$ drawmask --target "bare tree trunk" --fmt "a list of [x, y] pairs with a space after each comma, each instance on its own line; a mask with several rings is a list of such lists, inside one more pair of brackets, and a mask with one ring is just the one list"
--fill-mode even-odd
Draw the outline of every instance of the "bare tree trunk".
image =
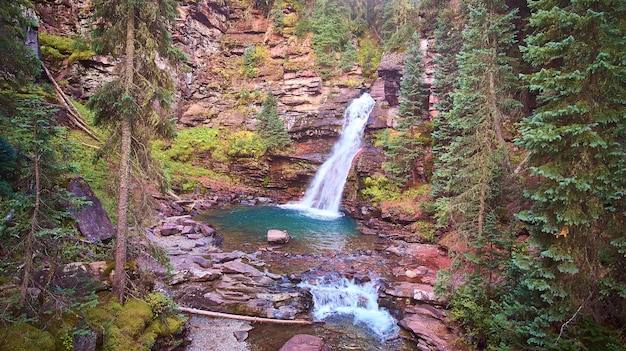
[[[125, 271], [127, 244], [127, 227], [129, 202], [130, 174], [130, 161], [132, 134], [131, 123], [132, 116], [123, 116], [121, 123], [121, 142], [120, 175], [118, 208], [117, 229], [115, 256], [115, 264], [113, 288], [113, 292], [118, 298], [121, 304], [124, 302], [124, 296], [126, 281], [126, 275]], [[128, 19], [127, 26], [126, 48], [125, 78], [125, 86], [128, 94], [133, 87], [134, 53], [134, 43], [135, 19], [132, 14]]]
[[30, 283], [31, 279], [33, 255], [34, 253], [33, 247], [35, 239], [35, 235], [38, 229], [39, 224], [38, 219], [40, 208], [40, 197], [41, 193], [40, 189], [39, 156], [37, 126], [38, 128], [37, 120], [34, 120], [33, 127], [33, 140], [34, 162], [35, 194], [35, 201], [31, 223], [31, 227], [27, 238], [24, 268], [24, 274], [20, 290], [20, 303], [25, 304], [27, 297], [27, 289]]

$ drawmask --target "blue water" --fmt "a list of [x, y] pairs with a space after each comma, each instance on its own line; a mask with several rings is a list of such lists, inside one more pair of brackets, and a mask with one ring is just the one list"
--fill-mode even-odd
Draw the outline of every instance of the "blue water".
[[292, 208], [284, 208], [276, 206], [239, 206], [229, 209], [213, 210], [200, 214], [196, 219], [206, 222], [214, 227], [224, 239], [224, 248], [229, 249], [244, 246], [252, 249], [268, 245], [267, 240], [267, 231], [271, 229], [286, 230], [293, 239], [286, 245], [290, 252], [301, 252], [316, 253], [345, 250], [347, 245], [360, 237], [356, 223], [352, 218], [343, 215], [331, 217], [320, 216], [310, 211]]

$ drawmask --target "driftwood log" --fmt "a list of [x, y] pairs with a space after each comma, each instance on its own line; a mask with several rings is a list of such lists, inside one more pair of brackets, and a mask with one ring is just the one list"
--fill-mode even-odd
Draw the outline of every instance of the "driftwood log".
[[248, 316], [216, 312], [197, 309], [184, 307], [177, 307], [182, 312], [212, 317], [233, 319], [261, 323], [287, 324], [308, 325], [319, 323], [320, 322], [316, 322], [304, 320], [287, 320], [267, 318]]

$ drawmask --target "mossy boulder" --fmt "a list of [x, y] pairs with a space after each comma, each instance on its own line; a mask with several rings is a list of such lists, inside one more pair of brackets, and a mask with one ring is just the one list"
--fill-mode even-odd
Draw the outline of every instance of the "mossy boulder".
[[157, 338], [169, 336], [180, 333], [187, 319], [175, 315], [171, 316], [162, 316], [156, 317], [149, 303], [139, 299], [130, 299], [123, 306], [114, 301], [102, 304], [88, 311], [85, 318], [91, 329], [103, 331], [103, 350], [147, 351], [151, 349]]
[[4, 342], [0, 343], [0, 351], [13, 351], [17, 350], [26, 351], [55, 351], [55, 341], [51, 333], [34, 327], [25, 323], [14, 323], [9, 325], [7, 329], [0, 333], [0, 340], [4, 340]]

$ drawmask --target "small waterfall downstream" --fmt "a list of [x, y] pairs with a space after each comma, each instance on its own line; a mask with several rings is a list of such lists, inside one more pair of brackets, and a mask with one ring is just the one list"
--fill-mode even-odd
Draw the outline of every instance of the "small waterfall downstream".
[[376, 282], [371, 281], [359, 286], [353, 281], [344, 278], [340, 279], [331, 279], [330, 281], [314, 284], [304, 282], [299, 284], [300, 287], [307, 289], [312, 293], [314, 305], [312, 313], [315, 320], [323, 320], [337, 316], [353, 316], [353, 324], [359, 326], [367, 328], [381, 341], [389, 340], [397, 336], [399, 329], [395, 320], [387, 311], [380, 309], [377, 302], [378, 296], [378, 287]]
[[361, 146], [364, 129], [375, 102], [369, 94], [364, 93], [358, 98], [353, 100], [344, 113], [343, 128], [339, 139], [335, 144], [328, 159], [321, 165], [302, 199], [298, 203], [287, 205], [289, 207], [311, 210], [316, 214], [331, 217], [336, 217], [340, 215], [339, 210], [343, 191], [352, 163]]

